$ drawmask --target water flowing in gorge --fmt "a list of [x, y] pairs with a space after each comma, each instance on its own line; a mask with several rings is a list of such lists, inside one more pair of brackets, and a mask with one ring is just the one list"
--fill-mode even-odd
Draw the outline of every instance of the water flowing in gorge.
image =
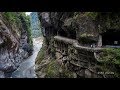
[[120, 18], [120, 12], [0, 12], [0, 78], [119, 78], [120, 76]]
[[33, 38], [33, 46], [34, 44], [33, 49], [34, 47], [33, 55], [32, 55], [26, 59], [23, 63], [20, 64], [19, 68], [15, 71], [13, 72], [11, 77], [14, 78], [36, 78], [35, 69], [35, 60], [39, 51], [42, 46], [42, 38], [38, 37], [40, 38]]

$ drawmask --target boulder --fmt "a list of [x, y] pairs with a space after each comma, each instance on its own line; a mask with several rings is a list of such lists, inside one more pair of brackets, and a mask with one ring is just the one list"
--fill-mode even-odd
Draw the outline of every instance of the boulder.
[[31, 48], [29, 44], [24, 44], [22, 48], [24, 51], [28, 52], [29, 56], [32, 55], [33, 49], [34, 48]]

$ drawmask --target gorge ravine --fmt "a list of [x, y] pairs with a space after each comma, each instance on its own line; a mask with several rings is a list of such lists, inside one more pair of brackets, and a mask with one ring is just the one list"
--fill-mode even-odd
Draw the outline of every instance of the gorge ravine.
[[42, 38], [40, 37], [36, 38], [33, 38], [33, 46], [34, 52], [33, 50], [33, 55], [32, 55], [25, 60], [23, 61], [25, 62], [22, 62], [17, 70], [13, 72], [11, 77], [14, 78], [36, 78], [35, 69], [35, 60], [39, 51], [42, 46]]

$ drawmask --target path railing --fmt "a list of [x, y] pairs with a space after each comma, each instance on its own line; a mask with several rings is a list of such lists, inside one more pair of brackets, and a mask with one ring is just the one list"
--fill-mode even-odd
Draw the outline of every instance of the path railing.
[[74, 47], [78, 49], [83, 49], [89, 51], [94, 52], [104, 49], [102, 48], [94, 47], [96, 48], [91, 47], [87, 47], [79, 45], [78, 41], [74, 39], [70, 39], [65, 37], [59, 36], [55, 36], [54, 38], [55, 40], [63, 42], [67, 44], [70, 44]]

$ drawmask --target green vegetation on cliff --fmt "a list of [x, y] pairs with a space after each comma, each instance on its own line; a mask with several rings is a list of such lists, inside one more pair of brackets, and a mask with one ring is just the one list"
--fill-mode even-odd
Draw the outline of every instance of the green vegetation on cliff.
[[107, 72], [114, 72], [115, 74], [114, 75], [115, 77], [119, 77], [120, 75], [118, 68], [120, 68], [120, 49], [118, 48], [108, 48], [104, 49], [100, 54], [100, 57], [98, 62], [101, 63], [99, 67], [102, 71]]
[[[70, 70], [66, 70], [68, 69], [62, 65], [59, 64], [58, 61], [56, 61], [55, 55], [56, 51], [53, 45], [54, 44], [54, 40], [52, 36], [50, 42], [49, 40], [50, 46], [49, 45], [50, 49], [47, 47], [46, 48], [46, 44], [49, 42], [45, 39], [44, 39], [42, 48], [40, 50], [37, 56], [36, 60], [35, 64], [36, 63], [37, 66], [38, 64], [38, 69], [37, 67], [36, 72], [39, 72], [37, 74], [40, 72], [45, 73], [45, 78], [74, 78], [74, 73], [69, 71]], [[40, 77], [40, 75], [37, 76]], [[48, 51], [49, 49], [49, 53]]]
[[4, 12], [4, 15], [7, 20], [11, 23], [16, 23], [20, 21], [19, 17], [18, 17], [16, 12]]
[[[90, 46], [95, 45], [95, 49], [99, 48], [96, 46], [102, 46], [101, 43], [103, 44], [103, 48], [105, 45], [106, 47], [109, 46], [110, 42], [113, 43], [115, 42], [113, 41], [118, 41], [119, 44], [119, 34], [116, 40], [116, 38], [114, 39], [117, 35], [113, 35], [112, 37], [113, 37], [114, 40], [109, 40], [108, 41], [110, 29], [115, 31], [120, 32], [120, 13], [118, 12], [64, 12], [66, 13], [60, 12], [50, 12], [48, 13], [50, 16], [50, 22], [45, 24], [41, 14], [40, 18], [41, 17], [42, 18], [41, 21], [46, 32], [45, 31], [46, 36], [44, 38], [48, 39], [47, 40], [45, 44], [47, 47], [46, 51], [49, 52], [48, 54], [38, 53], [41, 54], [37, 60], [39, 63], [40, 64], [41, 59], [43, 59], [43, 55], [45, 57], [49, 55], [50, 57], [50, 62], [45, 69], [45, 70], [47, 77], [62, 77], [60, 74], [64, 72], [63, 77], [69, 77], [69, 75], [65, 75], [67, 73], [66, 69], [67, 68], [62, 68], [59, 64], [58, 66], [57, 59], [52, 57], [51, 58], [51, 53], [59, 59], [59, 55], [60, 57], [61, 63], [63, 59], [63, 63], [65, 58], [61, 59], [64, 55], [60, 54], [66, 52], [64, 51], [65, 49], [69, 50], [68, 47], [70, 46], [66, 46], [61, 42], [56, 42], [58, 45], [58, 47], [56, 46], [58, 50], [58, 52], [54, 49], [53, 45], [54, 41], [51, 37], [57, 36], [52, 34], [52, 30], [57, 32], [57, 35], [71, 39], [75, 39], [78, 41], [79, 45], [82, 45], [87, 47], [90, 48]], [[72, 58], [73, 62], [79, 63], [78, 64], [78, 66], [76, 67], [83, 67], [84, 69], [84, 65], [79, 65], [80, 64], [85, 64], [86, 66], [85, 68], [89, 68], [96, 73], [100, 71], [107, 72], [113, 72], [115, 73], [114, 77], [120, 77], [120, 49], [118, 48], [108, 48], [104, 49], [104, 50], [100, 48], [100, 50], [94, 52], [88, 51], [90, 50], [83, 52], [85, 51], [80, 50], [80, 51], [81, 52], [76, 54], [73, 50], [73, 54], [74, 52], [76, 56], [72, 56], [70, 57], [69, 53], [67, 53], [68, 59], [68, 64], [71, 59], [71, 57], [74, 57]], [[90, 77], [92, 77], [92, 74], [91, 72], [86, 71], [83, 69], [84, 70], [86, 75], [91, 73]], [[97, 57], [93, 57], [97, 54], [95, 53], [99, 54], [98, 57]], [[81, 70], [73, 70], [76, 72], [78, 72]], [[50, 26], [49, 28], [49, 23], [51, 23]], [[99, 44], [98, 42], [100, 41], [100, 45], [97, 44]], [[93, 74], [93, 77], [97, 77], [98, 76], [94, 76]], [[94, 49], [94, 47], [92, 48], [91, 46], [91, 49]], [[42, 55], [42, 57], [40, 60], [39, 58], [41, 57]], [[98, 37], [101, 36], [102, 36], [102, 38]], [[85, 62], [83, 61], [87, 62], [88, 63], [83, 63]], [[74, 67], [70, 66], [74, 69]], [[107, 33], [104, 35], [102, 34]], [[78, 75], [80, 73], [76, 74]], [[65, 48], [64, 50], [62, 49]], [[99, 53], [96, 52], [101, 52]], [[69, 74], [70, 74], [70, 72], [68, 73]], [[51, 28], [51, 32], [50, 30]], [[93, 62], [92, 60], [93, 58]]]
[[46, 77], [47, 78], [74, 78], [74, 73], [69, 71], [70, 70], [68, 70], [63, 66], [59, 64], [56, 60], [51, 60], [51, 61], [47, 66], [45, 69]]
[[20, 16], [21, 17], [24, 19], [25, 23], [23, 24], [25, 24], [26, 28], [23, 28], [27, 31], [28, 35], [28, 42], [32, 48], [33, 45], [31, 33], [30, 22], [30, 17], [25, 15], [25, 12], [4, 12], [3, 15], [6, 19], [6, 20], [10, 22], [10, 24], [17, 25], [21, 23], [22, 23], [24, 22], [21, 22]]
[[101, 56], [100, 60], [107, 63], [120, 64], [120, 49], [118, 48], [107, 48], [105, 49], [104, 49], [101, 55]]
[[21, 12], [20, 15], [21, 16], [22, 16], [26, 24], [26, 28], [28, 36], [28, 43], [29, 43], [31, 47], [33, 47], [32, 34], [31, 34], [30, 21], [30, 17], [28, 16], [26, 16], [25, 12]]
[[36, 64], [40, 64], [43, 59], [45, 58], [45, 50], [43, 46], [38, 53], [36, 60]]

